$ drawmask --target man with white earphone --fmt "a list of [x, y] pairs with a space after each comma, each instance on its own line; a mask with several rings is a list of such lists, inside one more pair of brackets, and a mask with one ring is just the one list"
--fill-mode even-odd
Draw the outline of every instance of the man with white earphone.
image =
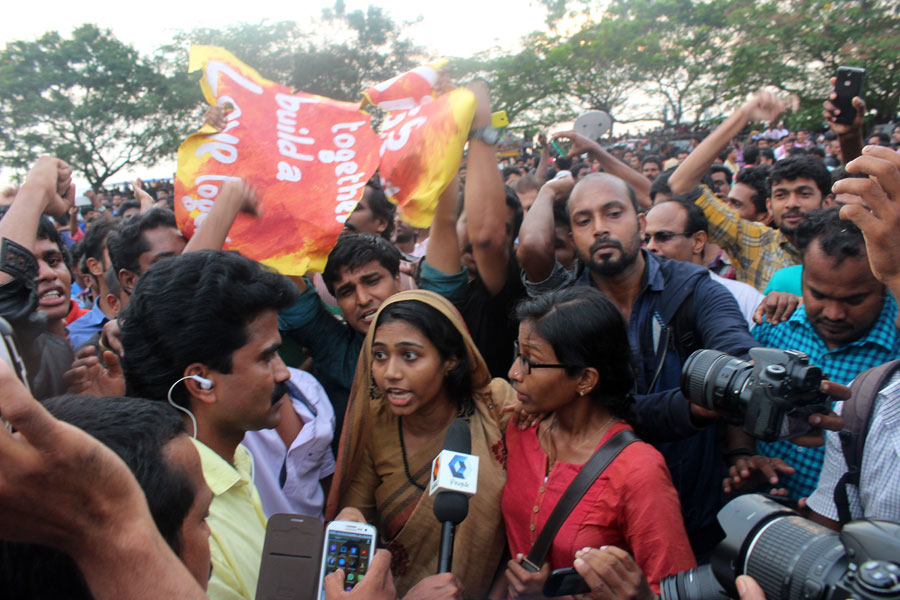
[[281, 417], [280, 411], [290, 374], [277, 352], [281, 342], [277, 324], [277, 312], [295, 301], [298, 293], [289, 280], [234, 252], [204, 250], [161, 260], [141, 276], [121, 321], [123, 354], [122, 362], [128, 395], [170, 403], [183, 413], [188, 433], [194, 435], [205, 478], [214, 495], [208, 519], [213, 570], [207, 593], [212, 600], [254, 598], [267, 521], [253, 479], [253, 458], [241, 444], [246, 432], [278, 427]]

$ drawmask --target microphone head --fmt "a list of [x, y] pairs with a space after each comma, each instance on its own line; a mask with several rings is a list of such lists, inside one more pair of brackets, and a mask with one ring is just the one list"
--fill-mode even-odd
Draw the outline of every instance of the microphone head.
[[451, 522], [455, 525], [459, 524], [467, 517], [468, 511], [468, 496], [458, 492], [442, 491], [435, 495], [433, 507], [434, 513], [439, 522]]
[[464, 454], [471, 454], [471, 435], [468, 424], [463, 418], [456, 418], [450, 425], [447, 431], [444, 442], [443, 449]]

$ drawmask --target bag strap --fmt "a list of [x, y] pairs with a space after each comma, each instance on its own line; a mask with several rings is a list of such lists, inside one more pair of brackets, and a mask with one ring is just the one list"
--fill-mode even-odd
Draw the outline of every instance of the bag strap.
[[613, 436], [599, 448], [595, 452], [574, 478], [553, 510], [526, 558], [522, 562], [523, 567], [532, 572], [539, 571], [558, 531], [573, 510], [596, 480], [625, 447], [639, 439], [632, 430], [623, 430]]
[[852, 520], [847, 486], [852, 485], [859, 487], [862, 458], [867, 433], [871, 423], [873, 409], [877, 395], [886, 382], [900, 364], [900, 359], [866, 370], [855, 379], [852, 386], [852, 398], [844, 402], [841, 416], [844, 421], [844, 426], [839, 434], [844, 460], [848, 469], [839, 479], [834, 489], [833, 498], [838, 514], [838, 521], [843, 524]]

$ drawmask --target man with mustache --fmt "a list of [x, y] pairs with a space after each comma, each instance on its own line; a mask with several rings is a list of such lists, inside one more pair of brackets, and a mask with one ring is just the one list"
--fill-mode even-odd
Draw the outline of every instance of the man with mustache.
[[[735, 279], [752, 285], [762, 292], [775, 271], [798, 263], [800, 258], [794, 243], [794, 234], [802, 216], [811, 210], [831, 205], [833, 197], [831, 193], [831, 177], [823, 162], [815, 156], [804, 155], [789, 157], [776, 163], [769, 178], [771, 194], [766, 203], [774, 227], [742, 218], [729, 205], [715, 197], [706, 187], [696, 202], [704, 212], [710, 224], [709, 239], [720, 246], [728, 254], [735, 269]], [[730, 116], [695, 149], [669, 178], [669, 186], [674, 196], [684, 194], [696, 188], [716, 157], [747, 124], [762, 121], [775, 122], [787, 107], [785, 101], [770, 93], [759, 92]]]
[[[847, 386], [860, 372], [900, 357], [900, 336], [895, 325], [898, 304], [873, 274], [869, 263], [866, 245], [862, 233], [852, 222], [840, 219], [838, 207], [809, 212], [795, 231], [795, 240], [803, 259], [802, 281], [803, 303], [788, 319], [778, 324], [764, 323], [754, 328], [752, 333], [762, 346], [799, 350], [809, 355], [811, 363], [821, 368], [831, 380]], [[786, 442], [758, 443], [759, 454], [780, 460], [776, 471], [789, 476], [780, 481], [776, 475], [766, 483], [782, 485], [794, 499], [809, 496], [816, 487], [823, 462], [825, 447], [805, 448]], [[760, 456], [751, 461], [751, 471], [732, 480], [740, 488], [746, 487], [744, 479], [759, 480], [759, 474], [753, 468], [766, 460]]]
[[214, 494], [209, 519], [213, 574], [208, 585], [210, 599], [254, 598], [267, 523], [252, 475], [250, 454], [241, 444], [246, 432], [277, 427], [281, 420], [281, 405], [290, 373], [277, 352], [281, 344], [276, 312], [292, 304], [299, 294], [289, 280], [234, 252], [203, 250], [160, 260], [140, 277], [122, 320], [123, 367], [129, 395], [169, 403], [182, 412], [189, 435], [193, 434], [207, 484]]

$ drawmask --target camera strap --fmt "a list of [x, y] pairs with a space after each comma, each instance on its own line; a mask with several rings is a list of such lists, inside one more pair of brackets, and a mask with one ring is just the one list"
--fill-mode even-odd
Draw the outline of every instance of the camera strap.
[[539, 571], [558, 531], [591, 486], [626, 446], [640, 439], [632, 430], [624, 430], [611, 437], [599, 448], [583, 466], [566, 490], [553, 510], [526, 558], [521, 563], [526, 570], [533, 572]]

